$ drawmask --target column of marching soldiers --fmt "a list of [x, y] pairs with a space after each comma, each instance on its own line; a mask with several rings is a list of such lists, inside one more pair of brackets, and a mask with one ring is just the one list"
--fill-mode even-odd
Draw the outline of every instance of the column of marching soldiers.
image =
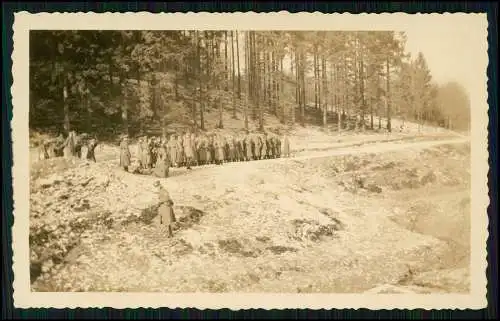
[[[269, 132], [235, 135], [225, 135], [210, 133], [192, 133], [188, 132], [184, 134], [173, 134], [168, 137], [152, 137], [142, 136], [138, 140], [137, 158], [139, 165], [134, 172], [155, 172], [155, 168], [167, 171], [163, 176], [168, 175], [168, 169], [174, 167], [185, 167], [189, 169], [193, 166], [198, 166], [210, 164], [215, 164], [219, 165], [231, 162], [238, 162], [289, 157], [290, 153], [289, 139], [286, 135], [282, 137]], [[121, 148], [120, 163], [126, 171], [131, 163], [128, 147], [128, 137], [124, 135], [120, 144]]]

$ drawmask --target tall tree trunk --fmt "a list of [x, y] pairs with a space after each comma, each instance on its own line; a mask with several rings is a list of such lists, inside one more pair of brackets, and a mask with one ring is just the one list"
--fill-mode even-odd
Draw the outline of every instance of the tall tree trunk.
[[321, 67], [322, 69], [321, 62], [321, 58], [319, 54], [319, 52], [316, 53], [317, 59], [316, 58], [317, 66], [317, 91], [318, 103], [318, 107], [320, 110], [323, 104], [322, 97], [322, 90], [323, 92], [322, 86], [322, 82], [321, 78], [322, 72]]
[[[254, 40], [254, 48], [256, 60], [256, 68], [258, 75], [256, 78], [257, 80], [257, 100], [256, 98], [257, 103], [257, 107], [259, 111], [259, 130], [263, 131], [264, 127], [264, 111], [263, 104], [260, 103], [260, 96], [258, 92], [259, 88], [266, 84], [264, 84], [260, 83], [262, 82], [262, 69], [264, 68], [262, 59], [261, 58], [261, 40], [260, 36], [257, 36]], [[254, 36], [255, 38], [255, 33]]]
[[301, 110], [301, 126], [305, 127], [305, 107], [306, 103], [305, 78], [305, 54], [301, 52], [300, 56], [301, 76], [302, 99]]
[[277, 83], [276, 78], [276, 56], [273, 49], [273, 51], [271, 51], [271, 85], [270, 83], [271, 91], [271, 104], [273, 107], [274, 114], [277, 116], [278, 114], [277, 110], [276, 97], [276, 87]]
[[236, 95], [235, 86], [235, 68], [234, 49], [234, 31], [231, 31], [231, 58], [232, 66], [231, 70], [232, 70], [231, 74], [232, 86], [232, 95], [233, 113], [232, 118], [236, 120], [236, 108], [235, 93]]
[[246, 100], [244, 106], [244, 127], [247, 131], [248, 129], [248, 108], [250, 101], [251, 85], [250, 70], [249, 61], [250, 63], [249, 54], [249, 38], [250, 32], [246, 30], [245, 35], [245, 41], [244, 45], [245, 53], [245, 72], [247, 83], [247, 91]]
[[294, 58], [295, 64], [295, 81], [296, 87], [295, 85], [296, 91], [296, 103], [295, 105], [291, 104], [291, 111], [292, 115], [291, 116], [292, 120], [292, 124], [296, 124], [296, 114], [295, 116], [297, 106], [300, 106], [300, 100], [299, 91], [300, 85], [298, 75], [298, 61], [297, 48], [295, 48]]
[[124, 78], [121, 74], [119, 77], [119, 84], [121, 92], [120, 95], [122, 114], [122, 116], [123, 134], [129, 135], [128, 112], [128, 102], [126, 98], [126, 88], [124, 84]]
[[84, 93], [84, 101], [87, 112], [87, 130], [88, 132], [92, 132], [93, 131], [92, 120], [92, 112], [90, 96], [89, 92], [88, 91]]
[[229, 75], [228, 68], [228, 64], [229, 66], [228, 59], [228, 42], [227, 31], [224, 31], [224, 40], [225, 48], [224, 53], [225, 57], [224, 64], [224, 68], [225, 72], [224, 77], [224, 88], [227, 93], [228, 89]]
[[240, 65], [240, 61], [239, 42], [239, 35], [237, 30], [236, 33], [236, 46], [237, 64], [237, 68], [238, 86], [238, 99], [241, 99], [241, 84]]
[[283, 76], [284, 78], [283, 71], [283, 61], [284, 57], [282, 55], [280, 58], [280, 67], [279, 65], [280, 70], [279, 72], [280, 78], [278, 83], [277, 94], [277, 104], [280, 109], [281, 107], [281, 123], [285, 125], [286, 120], [285, 109], [285, 105], [281, 100], [282, 94], [284, 89], [283, 86]]
[[[381, 123], [380, 106], [380, 74], [381, 73], [377, 72], [377, 79], [376, 84], [377, 82], [376, 101], [376, 111], [378, 118], [378, 128], [380, 131], [381, 127]], [[377, 67], [378, 69], [378, 66]]]
[[151, 110], [153, 114], [153, 118], [155, 118], [155, 119], [159, 116], [156, 104], [156, 98], [155, 93], [156, 95], [155, 89], [154, 78], [154, 74], [152, 74], [152, 75], [149, 81], [148, 80], [149, 86], [149, 93], [151, 94], [150, 107]]
[[260, 48], [258, 52], [259, 68], [259, 75], [261, 78], [261, 84], [260, 88], [262, 91], [263, 95], [262, 100], [264, 104], [268, 103], [269, 102], [268, 95], [269, 97], [268, 86], [268, 80], [267, 59], [267, 53], [264, 46], [259, 45], [259, 48], [262, 47], [262, 52]]
[[299, 56], [297, 52], [298, 49], [294, 49], [296, 50], [295, 56], [296, 74], [295, 72], [296, 84], [296, 101], [298, 106], [300, 106], [300, 102], [301, 102], [300, 98], [301, 94], [300, 87], [301, 86], [300, 82], [299, 59], [300, 61]]
[[[200, 48], [199, 35], [199, 31], [195, 30], [195, 36], [196, 56], [195, 65], [197, 84], [197, 90], [195, 93], [195, 97], [197, 97], [201, 104], [202, 95], [201, 92], [202, 91], [201, 84], [200, 57]], [[197, 105], [195, 100], [191, 100], [192, 102], [192, 108], [193, 124], [195, 128], [197, 127], [196, 116]]]
[[[223, 129], [223, 99], [227, 93], [224, 83], [225, 77], [224, 73], [224, 79], [221, 84], [220, 80], [221, 80], [219, 75], [212, 75], [215, 79], [217, 96], [213, 102], [217, 105], [214, 107], [218, 110], [219, 118], [218, 124], [216, 126]], [[216, 37], [215, 42], [213, 55], [216, 62], [214, 64], [216, 67], [220, 66], [221, 60], [221, 52], [220, 39]], [[224, 59], [224, 65], [226, 62]]]
[[174, 84], [174, 90], [175, 100], [178, 100], [179, 98], [178, 92], [179, 84], [178, 74], [179, 72], [179, 67], [176, 63], [175, 65]]
[[325, 99], [323, 99], [323, 125], [326, 129], [327, 125], [327, 112], [328, 108], [327, 103], [327, 86], [326, 79], [327, 75], [326, 70], [326, 60], [324, 56], [322, 58], [322, 75], [323, 95], [325, 95]]
[[386, 101], [387, 121], [387, 128], [388, 132], [392, 132], [391, 121], [391, 104], [390, 83], [390, 71], [389, 58], [387, 58], [386, 61]]
[[360, 68], [359, 73], [360, 71], [360, 90], [361, 108], [361, 112], [360, 116], [361, 120], [361, 130], [364, 132], [366, 128], [365, 119], [366, 102], [365, 99], [365, 82], [364, 61], [364, 54], [361, 47], [360, 62]]
[[[200, 107], [200, 129], [204, 131], [204, 117], [205, 101], [204, 86], [202, 78], [201, 78], [204, 72], [201, 67], [201, 63], [200, 45], [200, 41], [198, 37], [198, 63], [199, 83], [200, 93], [199, 97]], [[208, 51], [207, 53], [206, 61], [206, 65], [207, 79], [209, 75], [209, 62]], [[208, 37], [207, 36], [207, 31], [204, 31], [204, 36], [205, 42]]]
[[[337, 111], [336, 113], [337, 117], [337, 131], [340, 136], [342, 129], [342, 115], [345, 108], [345, 92], [339, 92], [339, 87], [341, 82], [344, 84], [342, 88], [344, 88], [346, 79], [343, 68], [339, 64], [335, 64], [333, 80], [336, 86], [335, 91], [335, 96], [337, 97], [336, 101]], [[344, 60], [343, 58], [342, 56], [342, 60]]]
[[66, 79], [66, 75], [63, 75], [63, 85], [62, 92], [63, 104], [64, 124], [64, 132], [69, 133], [71, 129], [70, 126], [70, 113], [68, 101], [68, 82]]
[[255, 31], [250, 31], [249, 44], [249, 60], [251, 80], [251, 90], [252, 112], [252, 119], [255, 120], [257, 119], [257, 104], [256, 87], [257, 79], [256, 75], [255, 56], [254, 43], [255, 45]]
[[314, 48], [313, 57], [313, 64], [314, 84], [314, 89], [315, 105], [316, 110], [318, 107], [318, 80], [317, 59], [317, 48], [315, 44]]

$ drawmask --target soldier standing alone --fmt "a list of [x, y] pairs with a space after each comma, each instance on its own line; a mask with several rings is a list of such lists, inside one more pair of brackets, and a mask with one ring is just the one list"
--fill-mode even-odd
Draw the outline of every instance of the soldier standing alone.
[[159, 204], [158, 212], [160, 220], [160, 225], [166, 229], [168, 234], [169, 238], [173, 236], [173, 232], [172, 225], [176, 222], [176, 218], [173, 209], [173, 202], [169, 194], [165, 188], [161, 185], [160, 181], [155, 181], [154, 186], [158, 188]]
[[120, 144], [120, 166], [126, 171], [128, 171], [128, 166], [130, 166], [131, 161], [131, 157], [128, 144], [128, 137], [124, 136]]

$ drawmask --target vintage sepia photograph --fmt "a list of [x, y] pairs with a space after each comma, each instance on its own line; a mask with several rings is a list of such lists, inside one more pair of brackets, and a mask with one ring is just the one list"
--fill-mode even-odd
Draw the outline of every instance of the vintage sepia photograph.
[[360, 15], [340, 15], [337, 24], [328, 25], [329, 18], [281, 13], [283, 27], [277, 22], [278, 16], [265, 16], [257, 28], [251, 26], [257, 14], [223, 19], [204, 14], [208, 24], [178, 23], [196, 15], [182, 15], [164, 25], [169, 18], [138, 14], [110, 15], [106, 25], [98, 14], [46, 16], [25, 13], [16, 17], [16, 22], [34, 20], [14, 36], [14, 56], [25, 60], [14, 66], [14, 122], [14, 164], [14, 184], [26, 183], [26, 187], [15, 190], [15, 218], [18, 229], [27, 229], [16, 237], [14, 260], [28, 277], [20, 282], [34, 295], [77, 293], [130, 293], [207, 294], [300, 295], [346, 294], [372, 297], [391, 295], [390, 305], [402, 297], [410, 295], [473, 298], [476, 305], [485, 304], [487, 215], [487, 29], [486, 15]]

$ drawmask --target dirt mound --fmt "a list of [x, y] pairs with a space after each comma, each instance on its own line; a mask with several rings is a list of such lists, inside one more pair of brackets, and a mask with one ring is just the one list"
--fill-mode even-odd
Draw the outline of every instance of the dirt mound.
[[[121, 175], [115, 174], [112, 169], [101, 164], [89, 163], [75, 159], [69, 161], [62, 158], [55, 158], [40, 162], [32, 167], [30, 202], [30, 248], [32, 264], [32, 274], [33, 278], [63, 260], [65, 255], [79, 243], [82, 233], [100, 227], [110, 228], [140, 218], [147, 220], [147, 210], [141, 210], [133, 201], [138, 195], [126, 189]], [[146, 189], [140, 199], [146, 202], [154, 197], [153, 192], [149, 196]]]
[[470, 176], [470, 160], [468, 154], [468, 144], [461, 145], [445, 145], [417, 151], [408, 151], [386, 155], [380, 154], [369, 154], [357, 156], [336, 157], [322, 164], [317, 161], [323, 177], [334, 179], [347, 191], [353, 193], [365, 192], [375, 194], [380, 194], [387, 190], [394, 191], [413, 189], [417, 189], [432, 185], [453, 186], [469, 184]]
[[39, 161], [32, 163], [30, 169], [31, 181], [46, 177], [54, 173], [60, 173], [72, 167], [77, 166], [76, 164], [83, 164], [78, 160], [68, 160], [62, 157], [58, 157], [56, 158], [52, 158]]

